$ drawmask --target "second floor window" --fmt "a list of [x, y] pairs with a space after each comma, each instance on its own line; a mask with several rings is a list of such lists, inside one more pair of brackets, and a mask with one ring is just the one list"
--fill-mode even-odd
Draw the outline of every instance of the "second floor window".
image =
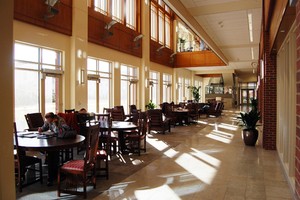
[[171, 26], [172, 28], [171, 12], [170, 8], [162, 1], [156, 2], [158, 1], [152, 0], [151, 5], [151, 12], [150, 16], [151, 22], [151, 39], [167, 47], [167, 48], [171, 48], [171, 41], [172, 35]]
[[121, 23], [123, 22], [123, 1], [119, 0], [112, 0], [112, 12], [111, 10], [112, 17], [113, 19]]
[[107, 0], [94, 0], [94, 4], [95, 10], [105, 15], [107, 15], [108, 7]]
[[114, 20], [118, 22], [123, 24], [131, 29], [135, 30], [139, 29], [137, 27], [137, 15], [138, 11], [137, 2], [139, 0], [93, 0], [92, 6], [93, 6], [95, 11], [99, 12], [104, 15], [111, 17]]

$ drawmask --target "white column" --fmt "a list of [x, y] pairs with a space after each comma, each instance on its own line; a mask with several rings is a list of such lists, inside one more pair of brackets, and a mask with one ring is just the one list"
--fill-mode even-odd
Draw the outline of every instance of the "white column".
[[[70, 81], [71, 89], [70, 93], [71, 97], [71, 106], [77, 110], [83, 107], [87, 109], [87, 55], [88, 33], [88, 12], [87, 1], [73, 1], [72, 29], [71, 46], [71, 59], [70, 74], [71, 72]], [[82, 74], [83, 74], [84, 83], [81, 82]]]
[[1, 68], [0, 79], [0, 89], [1, 93], [0, 104], [0, 109], [2, 114], [0, 128], [0, 139], [1, 137], [0, 154], [0, 200], [15, 199], [16, 197], [15, 187], [14, 172], [13, 142], [13, 117], [14, 109], [13, 111], [14, 97], [13, 99], [14, 89], [13, 85], [14, 81], [13, 74], [14, 70], [13, 59], [13, 1], [0, 1], [0, 27], [2, 27], [0, 34], [0, 64]]

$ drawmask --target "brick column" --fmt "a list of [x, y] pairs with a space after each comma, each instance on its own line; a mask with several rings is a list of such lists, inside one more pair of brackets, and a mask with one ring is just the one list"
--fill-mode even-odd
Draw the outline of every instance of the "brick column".
[[276, 64], [276, 55], [270, 52], [270, 48], [269, 39], [270, 39], [269, 32], [265, 31], [264, 34], [264, 67], [263, 92], [263, 148], [269, 150], [276, 150], [276, 117], [277, 113], [276, 109], [277, 105], [277, 97]]
[[297, 74], [296, 78], [297, 86], [297, 100], [296, 105], [297, 103], [296, 114], [297, 118], [296, 121], [297, 125], [296, 130], [296, 142], [295, 169], [295, 191], [297, 199], [300, 199], [300, 32], [299, 28], [300, 20], [300, 1], [298, 1], [296, 5], [296, 28], [297, 26], [296, 33], [296, 44], [297, 58], [296, 62], [297, 68]]

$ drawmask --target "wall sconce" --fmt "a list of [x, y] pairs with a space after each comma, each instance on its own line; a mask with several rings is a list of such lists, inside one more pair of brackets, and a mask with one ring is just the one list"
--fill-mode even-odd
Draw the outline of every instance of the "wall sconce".
[[172, 85], [173, 84], [169, 83], [165, 86], [168, 88], [172, 86]]
[[163, 48], [164, 48], [166, 47], [164, 45], [162, 46], [155, 50], [159, 53]]
[[85, 77], [85, 69], [80, 69], [80, 84], [85, 84], [85, 80], [86, 82]]
[[112, 27], [113, 26], [118, 22], [114, 20], [111, 21], [107, 24], [106, 24], [104, 28], [107, 30], [110, 30]]
[[45, 20], [50, 18], [53, 17], [59, 13], [59, 10], [56, 8], [53, 7], [60, 1], [58, 0], [46, 0], [45, 3], [47, 6], [48, 4], [47, 12], [44, 16], [44, 18]]
[[133, 39], [133, 42], [136, 42], [140, 40], [141, 39], [143, 39], [141, 38], [145, 35], [141, 34], [137, 36]]
[[170, 55], [170, 63], [173, 63], [174, 61], [174, 57], [176, 54], [176, 52], [174, 52], [174, 53]]
[[180, 87], [180, 84], [178, 83], [176, 83], [175, 87], [177, 91]]

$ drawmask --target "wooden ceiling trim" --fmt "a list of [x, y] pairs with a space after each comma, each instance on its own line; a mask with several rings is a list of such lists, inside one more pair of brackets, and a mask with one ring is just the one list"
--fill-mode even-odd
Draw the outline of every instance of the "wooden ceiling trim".
[[222, 77], [222, 74], [196, 74], [196, 76], [199, 76], [203, 78], [217, 77]]

